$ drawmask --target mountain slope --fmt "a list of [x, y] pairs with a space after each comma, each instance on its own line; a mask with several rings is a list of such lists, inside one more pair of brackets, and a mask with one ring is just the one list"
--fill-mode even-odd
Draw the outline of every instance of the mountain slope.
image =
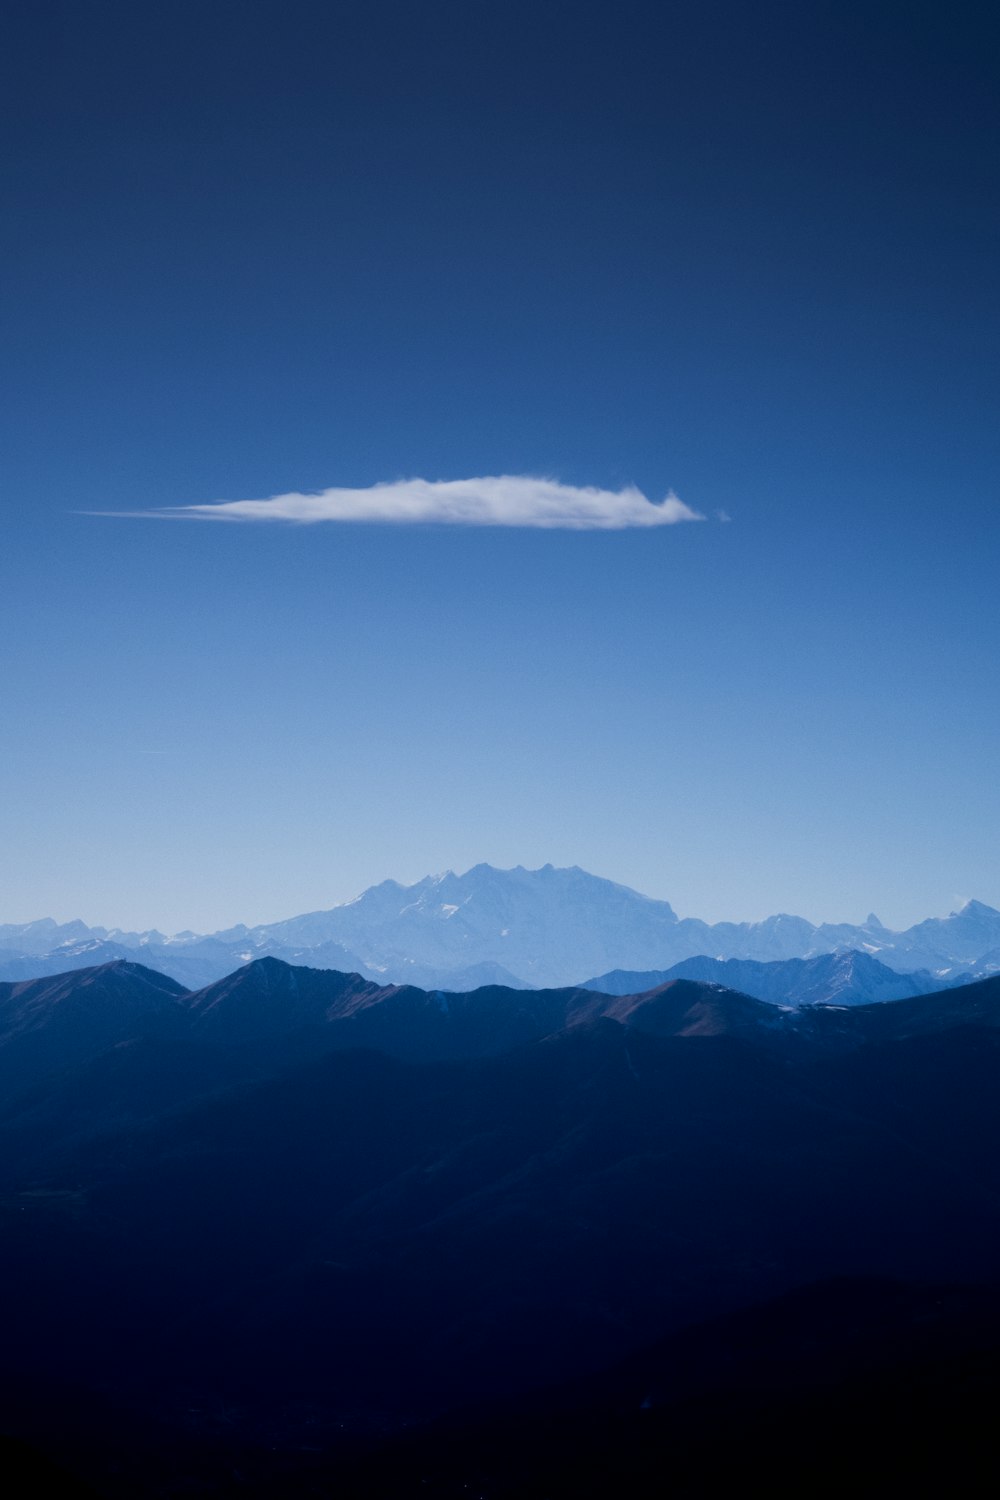
[[37, 980], [0, 984], [0, 1087], [26, 1084], [39, 1075], [54, 1072], [95, 1055], [113, 1045], [141, 1036], [177, 1034], [183, 1023], [177, 1002], [185, 992], [175, 981], [133, 962], [120, 962]]
[[40, 980], [0, 986], [0, 1092], [10, 1097], [36, 1080], [97, 1059], [112, 1046], [157, 1038], [233, 1054], [248, 1077], [335, 1051], [370, 1047], [407, 1062], [479, 1059], [595, 1024], [619, 1024], [630, 1032], [669, 1037], [738, 1037], [797, 1057], [804, 1046], [823, 1053], [976, 1025], [1000, 1025], [1000, 976], [894, 1002], [842, 1005], [778, 1006], [716, 983], [678, 977], [639, 994], [609, 995], [581, 987], [530, 991], [488, 985], [470, 992], [426, 991], [413, 986], [380, 986], [358, 975], [293, 966], [269, 957], [252, 962], [213, 985], [191, 992], [142, 966], [123, 961]]
[[627, 1495], [632, 1500], [658, 1500], [666, 1493], [694, 1496], [739, 1492], [764, 1481], [769, 1494], [794, 1498], [823, 1453], [823, 1493], [872, 1495], [890, 1489], [975, 1494], [994, 1459], [996, 1402], [1000, 1384], [1000, 1303], [995, 1293], [961, 1286], [919, 1285], [856, 1276], [813, 1284], [737, 1313], [689, 1327], [600, 1372], [516, 1401], [474, 1409], [400, 1438], [375, 1455], [366, 1454], [345, 1471], [322, 1456], [303, 1459], [300, 1472], [260, 1491], [273, 1498], [321, 1493], [324, 1480], [367, 1500], [423, 1495], [438, 1500], [467, 1491], [496, 1500], [576, 1500], [583, 1496]]
[[901, 975], [867, 954], [850, 951], [766, 963], [747, 959], [714, 959], [702, 956], [684, 960], [665, 971], [639, 972], [618, 970], [587, 981], [584, 987], [611, 994], [628, 994], [650, 989], [677, 977], [724, 985], [778, 1005], [834, 1004], [850, 1005], [897, 1000], [946, 988], [947, 983], [926, 972]]
[[844, 1051], [777, 1055], [745, 1036], [693, 1033], [677, 1004], [685, 1035], [662, 1035], [601, 1016], [512, 1052], [467, 1061], [416, 1065], [371, 1052], [342, 1052], [166, 1113], [143, 1127], [67, 1142], [43, 1172], [36, 1155], [27, 1180], [8, 1177], [0, 1273], [20, 1290], [6, 1330], [7, 1357], [31, 1364], [41, 1332], [60, 1349], [61, 1368], [114, 1384], [139, 1363], [164, 1397], [174, 1386], [248, 1392], [274, 1406], [317, 1399], [338, 1413], [364, 1406], [397, 1416], [475, 1395], [485, 1396], [597, 1366], [660, 1331], [827, 1274], [855, 1273], [954, 1278], [989, 1275], [1000, 1251], [1000, 1098], [995, 1087], [1000, 1032], [962, 1024], [932, 1038], [916, 1035]]
[[[891, 1003], [783, 1008], [701, 981], [678, 979], [640, 995], [608, 996], [584, 989], [436, 993], [286, 965], [268, 957], [195, 994], [128, 963], [0, 991], [6, 1050], [31, 1040], [34, 1083], [10, 1071], [0, 1112], [0, 1283], [18, 1289], [7, 1304], [0, 1374], [18, 1389], [52, 1372], [181, 1434], [220, 1431], [291, 1452], [405, 1424], [473, 1400], [522, 1399], [547, 1382], [581, 1377], [687, 1325], [833, 1275], [971, 1282], [993, 1279], [1000, 1255], [1000, 978]], [[671, 1362], [655, 1376], [655, 1409], [677, 1397], [679, 1367]], [[776, 1320], [775, 1343], [794, 1361], [795, 1324]], [[709, 1352], [695, 1375], [707, 1393], [717, 1372]], [[851, 1324], [838, 1314], [833, 1334], [851, 1350]]]

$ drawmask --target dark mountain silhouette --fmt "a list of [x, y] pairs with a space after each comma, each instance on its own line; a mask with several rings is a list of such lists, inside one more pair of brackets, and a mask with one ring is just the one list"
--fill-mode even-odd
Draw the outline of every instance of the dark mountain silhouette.
[[372, 1048], [409, 1062], [485, 1057], [602, 1020], [619, 1022], [628, 1030], [664, 1036], [728, 1036], [749, 1039], [771, 1049], [841, 1049], [969, 1024], [998, 1025], [999, 976], [888, 1004], [777, 1006], [715, 983], [676, 977], [639, 994], [602, 994], [586, 987], [535, 991], [486, 986], [467, 993], [424, 991], [412, 986], [380, 986], [357, 975], [293, 966], [265, 957], [194, 993], [142, 966], [125, 961], [34, 981], [0, 986], [0, 1091], [11, 1096], [37, 1079], [95, 1059], [117, 1044], [161, 1037], [189, 1047], [203, 1044], [229, 1060], [229, 1079], [240, 1058], [250, 1075], [343, 1049]]
[[[448, 1420], [462, 1403], [532, 1402], [548, 1383], [592, 1377], [649, 1341], [834, 1276], [969, 1285], [992, 1283], [1000, 1255], [1000, 978], [897, 1002], [783, 1009], [717, 985], [678, 979], [640, 995], [607, 997], [589, 990], [428, 992], [261, 960], [193, 994], [125, 963], [0, 991], [0, 1276], [10, 1289], [0, 1370], [11, 1384], [42, 1390], [54, 1369], [71, 1388], [165, 1431], [270, 1448], [287, 1455], [308, 1444], [331, 1449], [420, 1420]], [[724, 1400], [704, 1386], [714, 1358], [672, 1343], [658, 1404]], [[33, 1443], [59, 1425], [43, 1403], [16, 1433]], [[733, 1376], [740, 1391], [754, 1386], [749, 1357]], [[94, 1476], [117, 1439], [94, 1445]], [[604, 1452], [620, 1454], [613, 1410]]]
[[830, 1006], [805, 1007], [787, 1017], [787, 1023], [797, 1036], [807, 1041], [855, 1048], [875, 1043], [942, 1034], [960, 1028], [982, 1027], [992, 1029], [1000, 1026], [1000, 975], [941, 991], [894, 1002], [852, 1007]]
[[674, 978], [640, 993], [632, 993], [611, 997], [597, 993], [587, 1000], [578, 991], [567, 1010], [566, 1025], [571, 1026], [604, 1018], [652, 1035], [679, 1037], [712, 1036], [752, 1037], [762, 1041], [763, 1033], [782, 1029], [783, 1017], [775, 1007], [720, 985]]
[[115, 1043], [146, 1035], [167, 1034], [178, 1029], [182, 1019], [176, 1003], [184, 989], [174, 981], [134, 962], [118, 961], [108, 965], [37, 980], [0, 984], [0, 1090], [93, 1056]]
[[588, 1004], [592, 997], [577, 991], [519, 991], [490, 985], [466, 994], [439, 991], [427, 992], [412, 986], [380, 986], [357, 976], [290, 966], [270, 957], [254, 962], [210, 987], [185, 997], [181, 1004], [192, 1024], [191, 1035], [218, 1041], [243, 1044], [267, 1043], [271, 1056], [303, 1057], [336, 1048], [375, 1047], [391, 1055], [413, 1061], [477, 1056], [502, 1051], [519, 1043], [537, 1039], [564, 1026], [572, 999], [579, 996]]

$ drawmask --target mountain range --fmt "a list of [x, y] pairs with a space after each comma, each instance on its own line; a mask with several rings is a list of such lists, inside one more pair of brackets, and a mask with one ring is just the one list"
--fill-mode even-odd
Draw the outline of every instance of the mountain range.
[[[808, 1430], [816, 1436], [828, 1383], [873, 1379], [889, 1338], [883, 1401], [911, 1339], [916, 1360], [942, 1336], [948, 1359], [967, 1359], [974, 1329], [1000, 1328], [984, 1311], [1000, 1260], [1000, 977], [878, 1004], [776, 1006], [716, 983], [678, 977], [641, 994], [607, 995], [589, 989], [426, 991], [264, 958], [196, 992], [131, 960], [0, 987], [0, 1273], [8, 1298], [0, 1373], [6, 1428], [93, 1482], [101, 1494], [452, 1495], [580, 1494], [582, 1481], [567, 1449], [623, 1465], [651, 1442], [664, 1463], [690, 1422], [707, 1436], [707, 1410], [755, 1412], [756, 1443], [776, 1409], [760, 1404], [763, 1349], [775, 1349], [772, 1394], [786, 1416], [811, 1380], [820, 1394]], [[541, 1449], [575, 1481], [523, 1479]], [[396, 1452], [384, 1484], [372, 1478], [387, 1440], [424, 1434]], [[660, 1417], [636, 1430], [635, 1401], [675, 1414], [654, 1443]], [[473, 1401], [492, 1438], [459, 1443]], [[81, 1433], [66, 1412], [88, 1414]]]
[[614, 971], [585, 982], [584, 987], [603, 993], [621, 995], [651, 990], [675, 979], [697, 980], [734, 989], [780, 1006], [824, 1005], [855, 1005], [898, 1000], [945, 989], [967, 981], [965, 974], [953, 979], [941, 979], [925, 970], [907, 974], [895, 971], [866, 953], [850, 950], [810, 957], [763, 962], [749, 959], [715, 959], [702, 956], [684, 960], [664, 971]]
[[1000, 972], [1000, 912], [974, 900], [946, 918], [931, 918], [901, 932], [888, 931], [873, 913], [861, 924], [811, 922], [785, 913], [752, 923], [707, 923], [695, 918], [678, 918], [671, 905], [575, 868], [497, 869], [482, 863], [460, 876], [450, 872], [405, 886], [389, 879], [340, 905], [269, 924], [233, 927], [210, 934], [125, 931], [43, 919], [28, 923], [0, 925], [0, 980], [28, 979], [122, 959], [140, 960], [189, 988], [201, 988], [258, 957], [270, 955], [296, 965], [356, 972], [378, 983], [404, 983], [460, 991], [491, 984], [532, 988], [572, 985], [615, 970], [663, 974], [679, 962], [700, 957], [768, 963], [857, 950], [897, 973], [927, 972], [935, 982]]

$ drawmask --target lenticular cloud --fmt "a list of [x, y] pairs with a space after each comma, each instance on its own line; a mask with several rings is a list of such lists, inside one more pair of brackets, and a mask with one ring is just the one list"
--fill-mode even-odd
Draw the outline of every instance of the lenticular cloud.
[[164, 509], [144, 514], [181, 519], [236, 522], [427, 524], [585, 530], [594, 529], [614, 530], [651, 527], [704, 519], [671, 493], [661, 502], [653, 502], [634, 486], [617, 491], [565, 485], [554, 480], [510, 475], [446, 481], [402, 480], [359, 489], [333, 488], [315, 493], [291, 493], [258, 500], [227, 501]]

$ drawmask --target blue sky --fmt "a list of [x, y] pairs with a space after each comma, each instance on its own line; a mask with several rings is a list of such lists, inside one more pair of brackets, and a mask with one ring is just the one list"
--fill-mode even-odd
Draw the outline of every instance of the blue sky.
[[[579, 863], [712, 920], [781, 911], [903, 924], [974, 896], [1000, 906], [998, 511], [998, 56], [989, 8], [910, 4], [261, 4], [34, 4], [9, 6], [1, 91], [4, 223], [0, 725], [0, 921], [81, 915], [94, 922], [205, 928], [327, 906], [377, 880], [478, 863]], [[484, 474], [545, 476], [571, 486], [677, 495], [705, 521], [616, 531], [91, 516]]]

